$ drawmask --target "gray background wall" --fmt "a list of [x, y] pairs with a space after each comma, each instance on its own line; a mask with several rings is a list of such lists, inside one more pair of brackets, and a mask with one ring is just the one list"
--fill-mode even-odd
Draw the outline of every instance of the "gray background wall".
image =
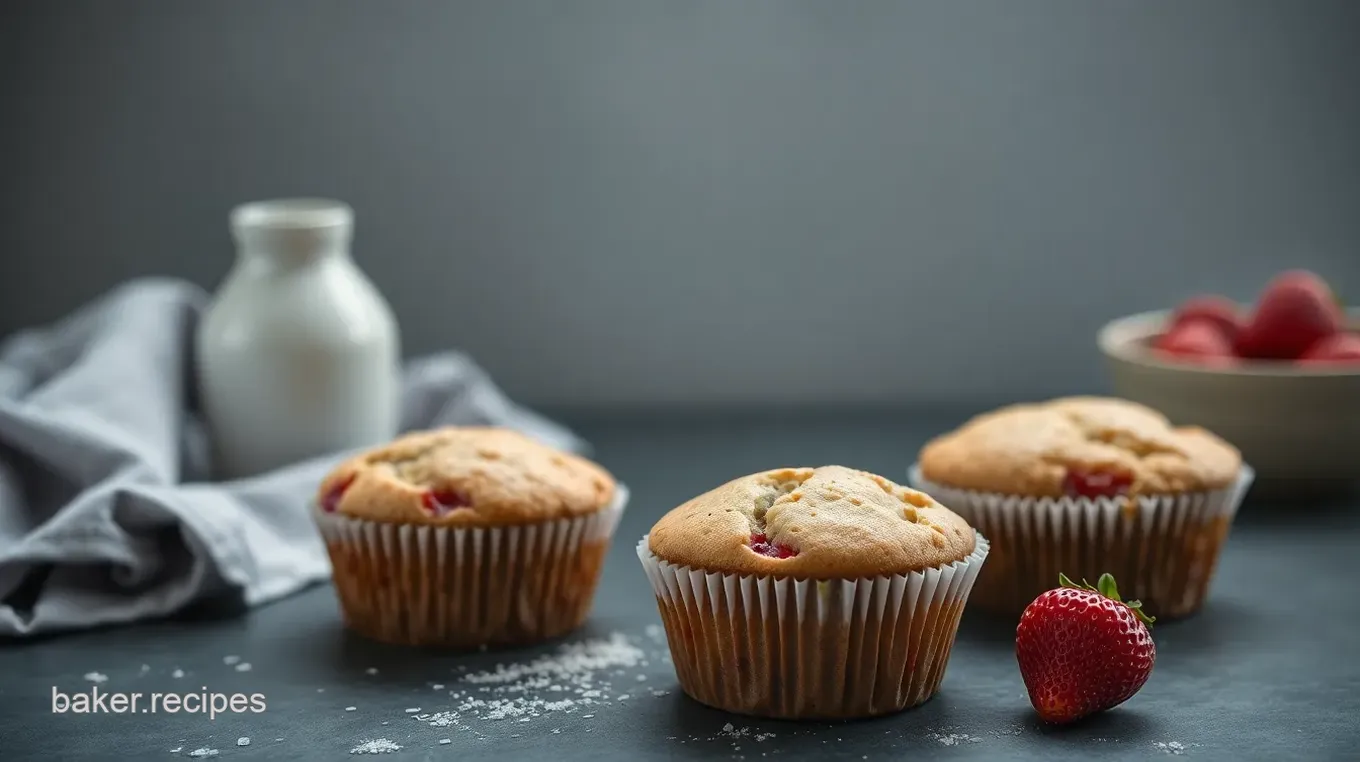
[[457, 345], [475, 354], [513, 392], [538, 403], [598, 404], [715, 401], [912, 401], [1033, 396], [1103, 387], [1092, 334], [1104, 320], [1208, 289], [1247, 299], [1278, 268], [1312, 266], [1355, 295], [1360, 287], [1360, 2], [993, 0], [917, 2], [575, 0], [571, 2], [267, 2], [29, 1], [0, 3], [0, 194], [0, 330], [52, 320], [129, 276], [166, 273], [214, 286], [232, 260], [225, 214], [235, 202], [274, 195], [315, 194], [343, 197], [358, 208], [357, 257], [395, 306], [411, 354]]

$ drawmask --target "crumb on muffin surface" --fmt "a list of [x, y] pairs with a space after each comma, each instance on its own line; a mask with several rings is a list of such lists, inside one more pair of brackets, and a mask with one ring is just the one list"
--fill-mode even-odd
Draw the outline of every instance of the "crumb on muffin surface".
[[592, 514], [608, 506], [614, 498], [617, 483], [605, 469], [585, 458], [552, 448], [514, 430], [491, 427], [448, 427], [406, 435], [344, 461], [323, 480], [315, 498], [322, 511], [356, 518], [395, 523], [480, 526], [513, 525]]
[[1067, 397], [1044, 402], [1012, 405], [975, 417], [956, 430], [931, 440], [920, 453], [919, 463], [922, 476], [929, 482], [961, 489], [1039, 497], [1163, 494], [1222, 489], [1234, 482], [1243, 467], [1240, 453], [1226, 442], [1200, 427], [1175, 427], [1159, 412], [1126, 400], [1098, 397]]
[[896, 484], [880, 476], [841, 466], [826, 466], [815, 468], [782, 468], [741, 477], [690, 500], [667, 513], [649, 532], [649, 550], [667, 562], [713, 572], [789, 576], [818, 579], [871, 577], [905, 573], [945, 565], [965, 558], [975, 550], [975, 532], [963, 519], [921, 492]]

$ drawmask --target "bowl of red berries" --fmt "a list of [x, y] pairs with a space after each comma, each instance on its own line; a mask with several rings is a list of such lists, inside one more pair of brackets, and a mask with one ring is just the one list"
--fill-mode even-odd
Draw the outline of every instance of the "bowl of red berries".
[[1360, 309], [1345, 309], [1322, 277], [1308, 271], [1290, 270], [1270, 280], [1254, 305], [1241, 305], [1221, 296], [1205, 295], [1189, 299], [1175, 309], [1138, 314], [1113, 321], [1100, 330], [1099, 345], [1107, 360], [1116, 394], [1157, 409], [1177, 424], [1203, 426], [1237, 446], [1261, 479], [1342, 483], [1360, 482]]

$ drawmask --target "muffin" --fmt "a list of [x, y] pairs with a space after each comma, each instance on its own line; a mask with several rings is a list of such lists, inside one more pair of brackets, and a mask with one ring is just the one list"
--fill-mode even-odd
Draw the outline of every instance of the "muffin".
[[923, 493], [896, 485], [883, 477], [840, 466], [777, 469], [742, 477], [682, 504], [664, 516], [636, 548], [653, 587], [680, 685], [689, 696], [707, 705], [735, 713], [792, 719], [865, 717], [898, 711], [927, 701], [940, 686], [968, 593], [987, 553], [987, 543], [964, 520]]
[[414, 433], [345, 461], [325, 478], [319, 488], [314, 514], [331, 558], [335, 586], [346, 625], [367, 637], [394, 644], [463, 647], [530, 643], [567, 633], [586, 618], [613, 531], [626, 502], [626, 490], [598, 465], [506, 429], [469, 427]]
[[1131, 402], [1112, 398], [1075, 397], [1034, 404], [1016, 404], [977, 417], [926, 445], [912, 474], [913, 485], [928, 491], [988, 536], [992, 543], [992, 559], [979, 579], [975, 595], [979, 608], [1016, 616], [1039, 594], [1056, 586], [1060, 572], [1076, 580], [1112, 573], [1128, 596], [1142, 600], [1147, 610], [1160, 617], [1181, 617], [1196, 611], [1206, 597], [1220, 550], [1252, 475], [1236, 448], [1198, 427], [1174, 427], [1161, 413]]

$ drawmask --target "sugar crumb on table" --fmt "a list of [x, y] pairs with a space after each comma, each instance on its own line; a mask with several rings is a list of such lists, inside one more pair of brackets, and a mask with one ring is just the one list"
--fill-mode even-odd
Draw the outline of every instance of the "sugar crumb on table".
[[350, 754], [379, 754], [392, 753], [401, 750], [402, 746], [386, 738], [364, 740], [350, 750]]

